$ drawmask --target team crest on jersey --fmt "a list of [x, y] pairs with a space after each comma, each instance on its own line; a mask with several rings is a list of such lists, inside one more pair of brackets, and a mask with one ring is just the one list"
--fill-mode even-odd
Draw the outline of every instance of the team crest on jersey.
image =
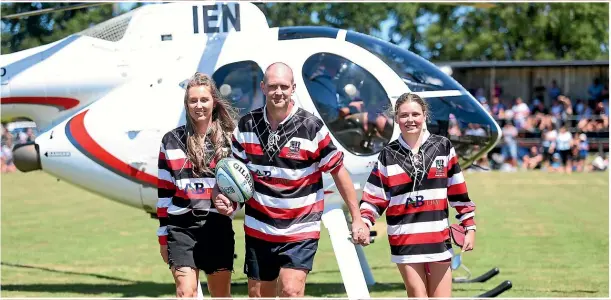
[[436, 159], [435, 162], [436, 170], [435, 177], [444, 177], [445, 175], [445, 163], [444, 159]]
[[288, 148], [289, 150], [287, 154], [287, 157], [299, 159], [301, 158], [300, 147], [301, 142], [299, 141], [290, 141], [289, 147]]
[[297, 155], [300, 151], [300, 142], [298, 141], [291, 141], [290, 144], [289, 151], [293, 153], [297, 153]]

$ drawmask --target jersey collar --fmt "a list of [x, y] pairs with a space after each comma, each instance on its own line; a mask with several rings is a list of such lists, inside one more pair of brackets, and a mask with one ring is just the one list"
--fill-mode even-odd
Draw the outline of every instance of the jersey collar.
[[[420, 145], [420, 149], [422, 147], [431, 135], [428, 130], [427, 130], [422, 133], [422, 140]], [[400, 133], [399, 137], [399, 141], [401, 145], [405, 148], [409, 150], [411, 150], [411, 148], [406, 142], [403, 138], [403, 137]]]
[[[295, 115], [298, 109], [298, 108], [294, 100], [291, 99], [291, 101], [293, 101], [293, 106], [291, 110], [291, 111], [287, 117], [278, 124], [281, 125], [285, 123], [294, 115]], [[267, 106], [265, 103], [263, 110], [264, 108], [263, 113], [264, 119], [267, 124], [270, 124], [267, 117]]]

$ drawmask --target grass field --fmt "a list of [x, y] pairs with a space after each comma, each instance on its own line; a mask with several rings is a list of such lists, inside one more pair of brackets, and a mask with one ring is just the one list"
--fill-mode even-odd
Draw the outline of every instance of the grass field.
[[[2, 176], [1, 229], [1, 297], [173, 297], [174, 289], [171, 275], [159, 256], [155, 232], [158, 223], [143, 212], [83, 191], [41, 172], [27, 174], [17, 173]], [[563, 175], [534, 172], [530, 173], [480, 173], [466, 174], [471, 196], [478, 206], [477, 214], [478, 230], [475, 251], [464, 255], [464, 262], [476, 276], [494, 267], [500, 267], [501, 274], [484, 284], [455, 284], [453, 296], [466, 297], [477, 295], [495, 286], [503, 280], [511, 280], [514, 287], [503, 297], [609, 297], [609, 173]], [[383, 224], [378, 224], [379, 239], [365, 250], [377, 284], [370, 288], [372, 297], [404, 297], [405, 293], [400, 275], [391, 261]], [[346, 297], [328, 237], [325, 232], [306, 289], [307, 296]], [[243, 255], [242, 220], [235, 220], [235, 226], [239, 257], [236, 261], [234, 296], [246, 297], [245, 277], [242, 271]]]

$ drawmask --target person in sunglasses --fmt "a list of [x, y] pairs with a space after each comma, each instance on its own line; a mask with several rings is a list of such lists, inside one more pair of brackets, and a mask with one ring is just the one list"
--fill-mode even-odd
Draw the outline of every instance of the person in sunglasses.
[[447, 138], [429, 133], [426, 128], [427, 103], [416, 94], [407, 93], [400, 96], [396, 102], [394, 111], [395, 119], [401, 130], [401, 135], [382, 150], [364, 188], [360, 206], [362, 219], [370, 226], [386, 211], [387, 230], [391, 251], [391, 261], [396, 264], [402, 276], [409, 297], [425, 298], [430, 297], [450, 297], [452, 281], [450, 262], [454, 254], [450, 236], [448, 204], [458, 212], [457, 218], [468, 232], [464, 238], [463, 251], [471, 251], [474, 245], [476, 228], [474, 219], [475, 205], [469, 198], [464, 178], [460, 168], [455, 150]]

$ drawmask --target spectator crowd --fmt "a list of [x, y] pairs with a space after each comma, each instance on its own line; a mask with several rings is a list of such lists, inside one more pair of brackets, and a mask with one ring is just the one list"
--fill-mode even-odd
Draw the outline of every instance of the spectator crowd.
[[[552, 172], [575, 172], [606, 170], [608, 163], [607, 155], [600, 153], [592, 162], [588, 163], [588, 156], [591, 144], [589, 140], [594, 137], [605, 137], [608, 143], [609, 113], [608, 85], [602, 83], [597, 77], [588, 88], [588, 98], [573, 100], [563, 94], [562, 89], [554, 79], [548, 87], [544, 87], [540, 79], [535, 91], [531, 102], [517, 96], [510, 104], [503, 96], [502, 87], [497, 83], [491, 92], [491, 100], [487, 99], [482, 88], [472, 91], [474, 96], [495, 119], [502, 129], [501, 153], [491, 153], [477, 164], [488, 164], [484, 167], [508, 171], [540, 169]], [[551, 99], [551, 106], [545, 106], [545, 94]], [[477, 131], [470, 134], [477, 135]]]
[[1, 128], [1, 139], [0, 162], [0, 171], [3, 173], [7, 173], [14, 172], [17, 170], [13, 159], [13, 155], [12, 151], [15, 145], [17, 145], [30, 142], [34, 142], [36, 134], [33, 128], [23, 128], [15, 129], [11, 131], [5, 123], [2, 123]]

